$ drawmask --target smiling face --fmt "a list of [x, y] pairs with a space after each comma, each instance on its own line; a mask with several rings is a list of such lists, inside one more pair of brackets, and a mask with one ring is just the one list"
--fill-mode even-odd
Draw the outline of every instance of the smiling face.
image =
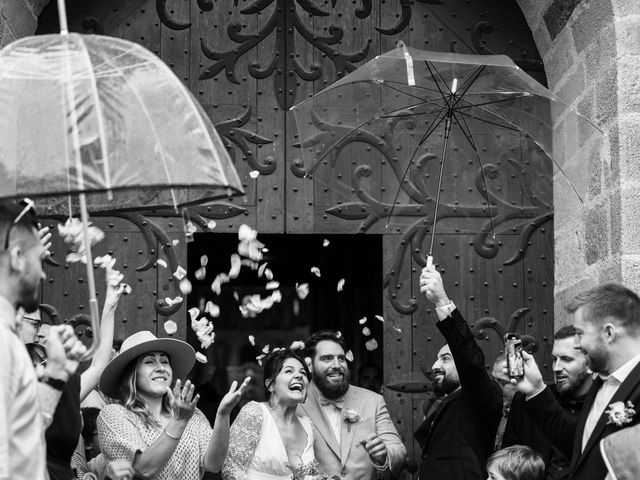
[[154, 352], [145, 354], [138, 358], [136, 369], [136, 390], [147, 397], [163, 397], [166, 393], [166, 388], [171, 386], [172, 382], [172, 369], [169, 361], [169, 357], [164, 352]]
[[590, 377], [588, 369], [586, 355], [580, 350], [574, 348], [574, 337], [555, 339], [552, 354], [554, 376], [558, 392], [562, 395], [570, 394], [580, 391]]
[[459, 378], [456, 366], [450, 349], [448, 345], [444, 345], [438, 353], [438, 357], [432, 368], [434, 377], [433, 390], [436, 394], [440, 395], [449, 394], [460, 386]]
[[265, 384], [271, 394], [271, 398], [280, 403], [286, 404], [301, 403], [305, 400], [309, 381], [307, 377], [307, 373], [302, 363], [295, 358], [289, 357], [283, 361], [282, 368], [273, 381], [267, 379]]
[[312, 368], [314, 383], [323, 394], [330, 399], [337, 399], [346, 393], [349, 387], [350, 381], [350, 375], [344, 350], [340, 344], [330, 340], [323, 340], [318, 342], [315, 348], [315, 354], [312, 360]]
[[609, 373], [609, 355], [608, 345], [604, 340], [603, 327], [590, 319], [585, 307], [580, 307], [575, 312], [573, 322], [576, 332], [574, 339], [574, 347], [578, 349], [585, 355], [587, 363], [594, 372], [605, 374]]

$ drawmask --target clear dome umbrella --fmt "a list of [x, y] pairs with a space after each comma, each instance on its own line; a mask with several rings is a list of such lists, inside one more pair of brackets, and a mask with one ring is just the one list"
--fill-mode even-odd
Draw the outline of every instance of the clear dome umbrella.
[[[138, 44], [111, 37], [68, 33], [64, 1], [58, 0], [61, 34], [25, 37], [8, 45], [0, 53], [0, 198], [11, 199], [32, 198], [40, 207], [43, 203], [73, 214], [79, 212], [88, 238], [88, 211], [134, 210], [143, 207], [180, 207], [244, 193], [237, 173], [221, 140], [207, 115], [188, 90], [161, 59]], [[87, 276], [94, 333], [99, 334], [99, 319], [90, 247], [87, 243]], [[91, 353], [98, 341], [95, 336]]]

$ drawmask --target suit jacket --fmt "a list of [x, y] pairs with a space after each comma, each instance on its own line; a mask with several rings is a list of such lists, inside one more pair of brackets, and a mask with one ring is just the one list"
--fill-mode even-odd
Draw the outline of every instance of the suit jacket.
[[603, 439], [600, 443], [600, 449], [610, 474], [615, 475], [615, 480], [637, 480], [640, 476], [640, 451], [638, 448], [640, 441], [640, 424], [630, 428], [626, 428], [612, 434]]
[[359, 415], [358, 421], [348, 424], [346, 420], [341, 430], [341, 440], [339, 445], [319, 400], [320, 393], [312, 381], [309, 386], [307, 400], [298, 407], [312, 420], [314, 428], [314, 453], [319, 465], [320, 475], [329, 477], [336, 475], [348, 479], [370, 480], [377, 478], [377, 472], [367, 452], [359, 442], [374, 432], [385, 442], [387, 449], [387, 467], [395, 473], [403, 466], [406, 454], [406, 450], [393, 424], [382, 396], [368, 390], [351, 385], [346, 394], [342, 411], [353, 410]]
[[486, 461], [493, 449], [496, 432], [502, 413], [502, 392], [498, 384], [491, 379], [486, 371], [484, 356], [461, 313], [456, 309], [445, 319], [437, 323], [451, 350], [461, 383], [461, 388], [442, 399], [439, 407], [423, 422], [414, 435], [422, 448], [422, 460], [420, 468], [420, 480], [483, 480], [487, 478], [485, 470]]
[[[605, 478], [607, 470], [599, 448], [600, 440], [613, 433], [619, 431], [620, 427], [613, 424], [607, 424], [608, 415], [603, 412], [594, 429], [583, 451], [582, 450], [582, 438], [587, 416], [594, 402], [596, 394], [601, 384], [601, 380], [596, 379], [587, 394], [582, 411], [577, 418], [572, 418], [564, 412], [560, 405], [548, 388], [526, 402], [527, 413], [536, 422], [559, 449], [571, 457], [571, 478], [577, 480], [601, 480]], [[640, 362], [620, 386], [611, 400], [609, 404], [621, 401], [625, 403], [631, 400], [636, 411], [640, 413]], [[640, 420], [640, 415], [636, 414], [627, 426], [636, 425]]]

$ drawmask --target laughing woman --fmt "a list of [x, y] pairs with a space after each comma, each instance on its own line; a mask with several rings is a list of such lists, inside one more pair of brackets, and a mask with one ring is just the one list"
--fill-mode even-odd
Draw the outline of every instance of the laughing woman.
[[296, 413], [297, 404], [304, 402], [310, 377], [309, 371], [303, 359], [290, 350], [282, 350], [271, 353], [266, 359], [264, 366], [264, 384], [267, 401], [263, 403], [251, 402], [243, 407], [231, 428], [229, 452], [224, 464], [222, 475], [224, 480], [299, 480], [313, 478], [317, 473], [317, 463], [314, 456], [312, 426], [308, 417], [299, 417]]
[[194, 388], [188, 380], [183, 386], [181, 381], [191, 369], [195, 361], [195, 353], [192, 347], [186, 343], [175, 339], [158, 339], [151, 332], [141, 331], [130, 336], [122, 344], [121, 353], [112, 360], [103, 372], [99, 385], [105, 394], [118, 400], [119, 404], [111, 404], [103, 408], [98, 418], [98, 429], [100, 445], [106, 461], [125, 460], [132, 463], [136, 478], [163, 480], [183, 479], [188, 480], [199, 480], [206, 471], [219, 472], [228, 448], [229, 415], [247, 385], [247, 380], [236, 390], [236, 381], [220, 403], [213, 430], [201, 411], [197, 409], [198, 395], [194, 395]]

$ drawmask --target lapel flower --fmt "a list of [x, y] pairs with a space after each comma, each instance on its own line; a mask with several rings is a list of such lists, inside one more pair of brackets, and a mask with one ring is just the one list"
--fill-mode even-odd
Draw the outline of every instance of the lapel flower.
[[622, 400], [609, 405], [605, 412], [608, 416], [607, 425], [612, 424], [618, 427], [622, 427], [632, 422], [633, 418], [636, 413], [633, 403], [629, 401], [625, 404]]
[[343, 418], [347, 423], [352, 424], [357, 422], [360, 421], [360, 417], [358, 413], [354, 410], [350, 409], [347, 409], [343, 411]]

